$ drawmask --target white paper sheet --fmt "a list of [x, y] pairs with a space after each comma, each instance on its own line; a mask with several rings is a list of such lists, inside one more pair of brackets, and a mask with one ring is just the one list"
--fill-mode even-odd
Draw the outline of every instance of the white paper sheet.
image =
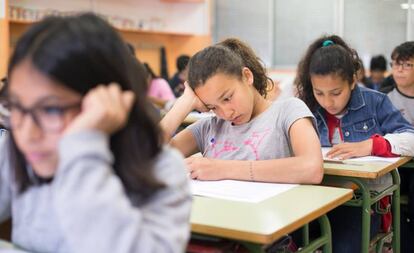
[[188, 116], [189, 117], [193, 118], [198, 119], [206, 118], [215, 116], [215, 114], [211, 112], [205, 112], [201, 113], [197, 112], [190, 112]]
[[295, 187], [298, 184], [288, 184], [266, 183], [252, 182], [231, 180], [211, 181], [204, 181], [192, 180], [190, 185], [192, 194], [194, 195], [210, 197], [237, 201], [257, 203], [262, 201], [266, 199], [277, 195]]
[[326, 158], [326, 153], [332, 148], [328, 147], [323, 147], [322, 150], [323, 157], [324, 161], [328, 162], [341, 163], [358, 163], [373, 162], [377, 162], [392, 163], [396, 162], [401, 158], [399, 157], [394, 157], [390, 158], [375, 156], [368, 156], [353, 158], [342, 160], [337, 159], [339, 158]]

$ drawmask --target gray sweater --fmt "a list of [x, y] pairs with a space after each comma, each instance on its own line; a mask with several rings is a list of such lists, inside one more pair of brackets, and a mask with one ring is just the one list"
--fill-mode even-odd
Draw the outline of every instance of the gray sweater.
[[168, 186], [155, 194], [145, 203], [141, 203], [126, 193], [121, 181], [114, 173], [112, 167], [113, 158], [109, 148], [108, 137], [97, 132], [83, 132], [67, 136], [62, 139], [59, 146], [60, 165], [52, 183], [29, 187], [23, 194], [17, 195], [8, 159], [8, 136], [4, 135], [0, 137], [0, 221], [12, 216], [13, 220], [12, 242], [25, 250], [33, 252], [64, 252], [89, 253], [98, 252], [102, 253], [129, 252], [183, 252], [188, 241], [190, 229], [189, 222], [191, 207], [191, 197], [182, 156], [177, 151], [165, 146], [155, 162], [155, 176]]

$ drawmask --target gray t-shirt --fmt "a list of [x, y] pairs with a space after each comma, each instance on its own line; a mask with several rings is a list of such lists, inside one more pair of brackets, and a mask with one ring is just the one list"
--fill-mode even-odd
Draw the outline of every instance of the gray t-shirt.
[[414, 125], [414, 97], [407, 96], [403, 94], [396, 88], [394, 88], [388, 95], [389, 98], [395, 107], [400, 111], [403, 116], [410, 124]]
[[240, 125], [232, 125], [231, 122], [215, 117], [208, 118], [200, 120], [188, 127], [195, 138], [199, 149], [203, 156], [211, 158], [227, 160], [265, 160], [289, 157], [293, 155], [291, 144], [289, 138], [289, 130], [292, 124], [299, 119], [307, 117], [312, 118], [315, 127], [315, 120], [311, 112], [302, 100], [295, 98], [288, 98], [283, 100], [278, 100], [272, 103], [270, 107], [246, 124]]

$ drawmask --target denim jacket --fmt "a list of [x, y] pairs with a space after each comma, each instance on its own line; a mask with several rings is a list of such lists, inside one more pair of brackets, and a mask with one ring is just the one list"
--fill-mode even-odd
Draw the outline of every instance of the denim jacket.
[[[390, 133], [414, 132], [414, 128], [408, 121], [404, 119], [399, 110], [394, 107], [389, 99], [385, 94], [362, 87], [355, 86], [354, 90], [352, 91], [350, 100], [347, 106], [347, 110], [344, 116], [340, 119], [340, 124], [343, 136], [345, 142], [357, 142], [365, 140], [376, 134], [383, 136]], [[315, 113], [321, 144], [323, 146], [330, 146], [328, 128], [324, 109], [320, 106]]]

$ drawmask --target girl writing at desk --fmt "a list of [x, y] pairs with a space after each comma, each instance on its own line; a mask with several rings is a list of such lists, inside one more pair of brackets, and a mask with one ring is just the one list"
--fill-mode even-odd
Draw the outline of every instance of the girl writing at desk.
[[[202, 153], [204, 157], [193, 157], [187, 158], [187, 165], [192, 178], [200, 180], [214, 180], [229, 179], [274, 182], [297, 183], [319, 183], [322, 178], [322, 156], [312, 114], [302, 101], [296, 98], [291, 98], [273, 102], [265, 99], [269, 79], [264, 68], [251, 48], [237, 39], [228, 39], [222, 42], [204, 49], [192, 57], [189, 64], [189, 76], [187, 85], [183, 95], [178, 99], [173, 107], [162, 120], [161, 124], [171, 144], [178, 149], [187, 157], [198, 152]], [[201, 111], [213, 111], [217, 116], [200, 120], [172, 137], [178, 127], [187, 115], [194, 109]]]
[[[328, 153], [328, 157], [337, 157], [341, 159], [372, 155], [389, 157], [403, 155], [414, 156], [414, 129], [402, 116], [398, 110], [393, 106], [385, 94], [356, 85], [356, 73], [360, 67], [358, 54], [352, 49], [338, 36], [323, 36], [310, 45], [304, 57], [299, 63], [297, 76], [295, 82], [298, 89], [298, 96], [305, 102], [315, 115], [320, 136], [321, 146], [333, 146]], [[330, 215], [333, 232], [333, 252], [359, 252], [360, 246], [361, 212], [358, 208], [347, 207], [343, 207], [335, 209]], [[387, 174], [377, 180], [372, 180], [368, 182], [372, 190], [380, 190], [391, 184], [391, 175]], [[379, 230], [378, 226], [379, 222], [378, 215], [374, 215], [372, 227], [373, 235]], [[390, 217], [383, 219], [384, 230], [388, 230]], [[384, 199], [382, 203], [386, 205], [387, 199]], [[348, 243], [352, 241], [356, 243]]]

